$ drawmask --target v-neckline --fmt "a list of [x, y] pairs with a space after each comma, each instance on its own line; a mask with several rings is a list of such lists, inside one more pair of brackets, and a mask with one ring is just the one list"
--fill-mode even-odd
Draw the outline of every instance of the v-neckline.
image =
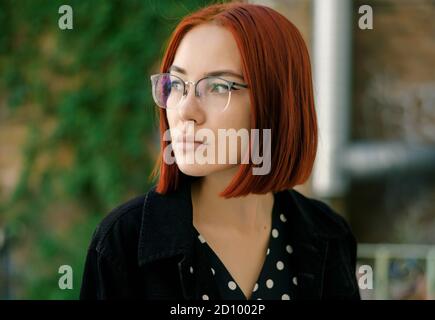
[[198, 230], [194, 227], [196, 234], [203, 238], [204, 242], [201, 241], [201, 245], [205, 245], [205, 247], [213, 256], [215, 261], [219, 264], [219, 268], [225, 272], [227, 277], [236, 284], [236, 290], [243, 299], [247, 301], [251, 300], [255, 294], [255, 285], [260, 283], [260, 281], [264, 276], [265, 268], [268, 261], [268, 252], [270, 248], [273, 236], [272, 232], [277, 225], [277, 211], [278, 213], [277, 205], [278, 207], [277, 199], [274, 193], [274, 203], [272, 209], [272, 216], [271, 227], [269, 233], [267, 247], [264, 260], [261, 267], [260, 271], [255, 282], [249, 298], [247, 298], [240, 286], [226, 266], [217, 254], [209, 245], [207, 241]]

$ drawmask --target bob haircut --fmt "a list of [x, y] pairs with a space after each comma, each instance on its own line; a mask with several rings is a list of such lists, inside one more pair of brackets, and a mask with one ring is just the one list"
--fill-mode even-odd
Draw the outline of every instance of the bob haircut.
[[[224, 27], [231, 32], [237, 44], [241, 57], [243, 74], [248, 85], [251, 105], [251, 129], [271, 129], [271, 169], [268, 175], [252, 175], [252, 162], [242, 164], [230, 183], [219, 195], [226, 198], [243, 196], [250, 193], [261, 194], [289, 189], [306, 181], [311, 173], [317, 150], [317, 123], [314, 103], [310, 59], [306, 45], [298, 29], [284, 16], [272, 9], [265, 6], [239, 2], [215, 4], [205, 7], [185, 17], [178, 25], [170, 37], [160, 68], [160, 72], [167, 72], [173, 61], [178, 47], [184, 35], [197, 25], [209, 23]], [[181, 173], [176, 163], [169, 165], [163, 161], [163, 152], [171, 141], [161, 141], [160, 153], [150, 178], [158, 177], [156, 192], [163, 194], [176, 190], [183, 179], [197, 179]], [[169, 127], [165, 109], [158, 108], [161, 138]]]

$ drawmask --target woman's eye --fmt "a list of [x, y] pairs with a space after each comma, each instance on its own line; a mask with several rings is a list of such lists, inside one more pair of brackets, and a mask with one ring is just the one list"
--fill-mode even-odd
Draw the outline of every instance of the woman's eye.
[[171, 84], [171, 89], [180, 90], [182, 90], [182, 86], [181, 82], [177, 81], [172, 81]]
[[228, 86], [224, 84], [218, 83], [213, 83], [215, 84], [211, 84], [211, 90], [209, 90], [213, 93], [227, 93], [228, 91]]

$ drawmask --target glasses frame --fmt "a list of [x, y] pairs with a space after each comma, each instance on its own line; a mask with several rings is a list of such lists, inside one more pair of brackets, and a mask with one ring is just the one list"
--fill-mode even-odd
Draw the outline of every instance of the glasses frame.
[[[248, 84], [240, 83], [235, 81], [231, 81], [217, 76], [206, 76], [201, 78], [196, 81], [186, 81], [179, 76], [169, 73], [157, 73], [159, 74], [154, 74], [149, 77], [152, 83], [152, 92], [155, 103], [160, 107], [164, 109], [176, 109], [179, 105], [182, 100], [187, 96], [190, 90], [190, 86], [193, 85], [194, 87], [194, 94], [196, 98], [200, 97], [199, 93], [197, 90], [198, 83], [204, 80], [209, 78], [218, 79], [225, 82], [228, 87], [228, 100], [222, 112], [226, 110], [231, 100], [231, 92], [243, 89], [249, 88]], [[154, 86], [156, 82], [155, 79], [161, 76], [166, 76], [164, 75], [175, 77], [180, 80], [183, 85], [183, 95], [174, 108], [167, 108], [166, 106], [162, 106], [158, 103], [154, 93]], [[189, 89], [186, 88], [189, 87]]]

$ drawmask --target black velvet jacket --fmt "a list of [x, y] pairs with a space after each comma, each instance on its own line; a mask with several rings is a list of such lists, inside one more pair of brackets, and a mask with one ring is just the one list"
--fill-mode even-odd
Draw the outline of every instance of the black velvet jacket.
[[[201, 290], [207, 290], [211, 300], [220, 300], [217, 288], [210, 273], [206, 258], [201, 253], [195, 255], [190, 183], [184, 183], [177, 191], [165, 196], [155, 192], [155, 186], [145, 195], [137, 197], [116, 208], [97, 226], [88, 249], [80, 295], [81, 299], [174, 299], [201, 300]], [[347, 222], [323, 202], [305, 197], [294, 189], [277, 192], [274, 197], [288, 213], [288, 223], [293, 249], [293, 264], [296, 269], [298, 284], [294, 299], [361, 299], [355, 274], [356, 260], [356, 241]], [[196, 274], [190, 274], [189, 268], [195, 266]]]

